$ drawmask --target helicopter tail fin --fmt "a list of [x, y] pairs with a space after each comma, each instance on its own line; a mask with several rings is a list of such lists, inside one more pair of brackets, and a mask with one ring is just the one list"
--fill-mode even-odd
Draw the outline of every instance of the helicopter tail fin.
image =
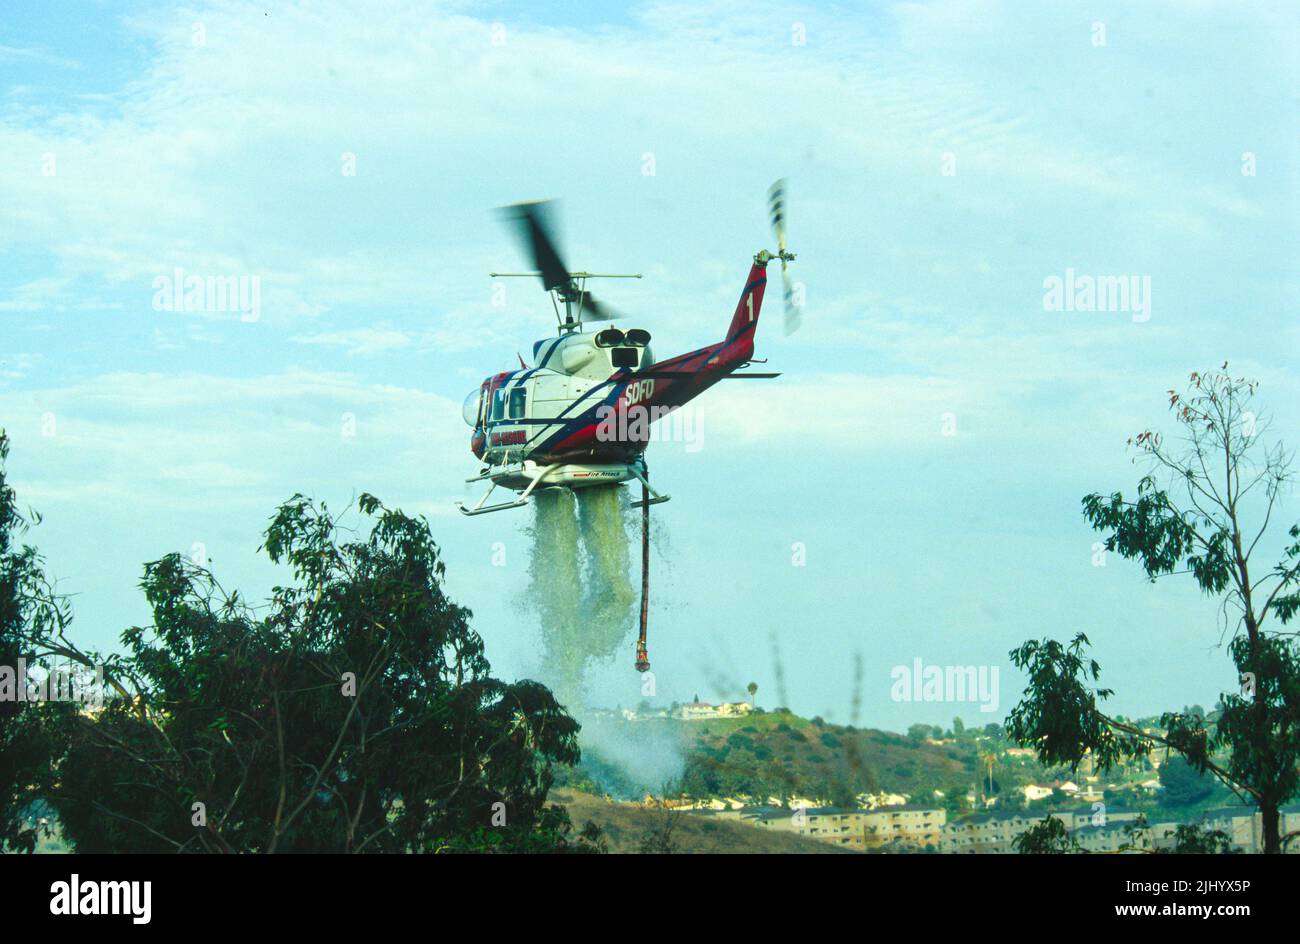
[[753, 334], [758, 322], [766, 283], [766, 264], [768, 260], [763, 252], [755, 257], [754, 263], [749, 272], [745, 285], [729, 326], [725, 341], [730, 343], [747, 334], [750, 346], [752, 344]]

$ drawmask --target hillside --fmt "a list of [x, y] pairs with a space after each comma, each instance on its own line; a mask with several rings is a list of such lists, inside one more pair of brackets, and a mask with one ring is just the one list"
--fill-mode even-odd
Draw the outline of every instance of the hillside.
[[[585, 720], [582, 767], [558, 771], [557, 786], [632, 800], [651, 795], [700, 800], [772, 801], [784, 806], [794, 799], [814, 804], [857, 807], [863, 794], [904, 794], [911, 802], [946, 807], [950, 818], [971, 811], [971, 794], [979, 795], [980, 809], [1043, 811], [1080, 808], [1102, 797], [1110, 809], [1145, 812], [1148, 816], [1179, 821], [1196, 819], [1204, 810], [1232, 803], [1231, 794], [1207, 775], [1198, 775], [1158, 756], [1098, 773], [1088, 761], [1079, 770], [1045, 769], [1030, 752], [1008, 740], [999, 725], [949, 731], [922, 724], [912, 725], [907, 735], [831, 724], [819, 718], [805, 719], [784, 711], [758, 711], [746, 716], [687, 721], [644, 712], [632, 721], [610, 712]], [[1092, 787], [1093, 797], [1057, 789], [1069, 782]], [[1159, 719], [1147, 718], [1134, 723], [1155, 730]], [[1030, 801], [1024, 791], [1031, 784], [1040, 792]]]
[[574, 790], [552, 790], [550, 799], [565, 806], [576, 829], [590, 821], [601, 828], [611, 854], [640, 853], [643, 841], [654, 840], [676, 853], [716, 854], [745, 853], [826, 854], [861, 854], [787, 833], [775, 833], [734, 821], [724, 821], [702, 815], [645, 807], [637, 803], [612, 801]]
[[762, 792], [751, 787], [766, 785], [772, 795], [796, 794], [823, 797], [841, 805], [851, 805], [855, 794], [881, 791], [908, 794], [918, 799], [929, 796], [934, 789], [958, 788], [962, 793], [975, 778], [975, 751], [955, 744], [941, 746], [890, 732], [835, 725], [786, 713], [764, 713], [742, 718], [682, 724], [691, 751], [684, 786], [691, 794], [728, 795], [738, 792]]
[[[634, 769], [652, 767], [651, 757], [661, 760], [657, 769], [671, 770], [670, 782], [638, 782], [629, 778], [626, 765], [610, 761], [598, 747], [585, 748], [582, 770], [562, 775], [560, 785], [631, 799], [667, 790], [699, 798], [746, 795], [783, 798], [793, 796], [822, 798], [841, 805], [855, 805], [855, 795], [883, 791], [930, 799], [935, 789], [965, 794], [976, 779], [977, 748], [974, 742], [931, 744], [927, 740], [882, 731], [836, 725], [783, 712], [757, 712], [746, 717], [684, 722], [663, 717], [631, 722], [608, 717], [584, 721], [590, 745], [622, 744], [622, 755], [637, 757]], [[668, 754], [675, 759], [671, 765], [663, 761]]]

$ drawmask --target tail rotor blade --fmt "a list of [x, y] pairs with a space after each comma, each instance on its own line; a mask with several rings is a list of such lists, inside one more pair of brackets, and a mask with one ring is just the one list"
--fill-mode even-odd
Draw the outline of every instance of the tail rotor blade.
[[782, 270], [784, 306], [784, 334], [788, 336], [794, 333], [800, 326], [802, 322], [802, 316], [798, 306], [794, 302], [792, 281], [788, 269], [788, 263], [782, 259]]
[[772, 184], [769, 190], [768, 198], [772, 227], [777, 238], [779, 251], [784, 251], [786, 247], [784, 219], [785, 211], [785, 197], [787, 182], [785, 178], [781, 178]]
[[772, 184], [768, 196], [772, 227], [777, 240], [781, 263], [783, 286], [784, 314], [784, 334], [789, 335], [798, 329], [802, 321], [802, 315], [794, 300], [792, 281], [788, 269], [789, 256], [786, 251], [785, 208], [787, 189], [787, 179], [781, 178]]

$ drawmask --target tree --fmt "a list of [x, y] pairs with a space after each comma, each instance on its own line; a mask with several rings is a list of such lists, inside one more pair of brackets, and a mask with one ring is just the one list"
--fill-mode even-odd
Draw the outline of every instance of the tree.
[[1195, 804], [1209, 796], [1213, 790], [1213, 780], [1203, 772], [1196, 770], [1187, 760], [1180, 756], [1173, 756], [1160, 766], [1159, 780], [1163, 788], [1160, 797], [1161, 804], [1168, 806], [1183, 806]]
[[146, 565], [142, 584], [154, 624], [122, 633], [128, 654], [113, 674], [130, 697], [111, 699], [97, 716], [76, 718], [51, 798], [73, 847], [82, 852], [210, 851], [214, 852], [527, 851], [586, 850], [600, 847], [591, 828], [572, 841], [567, 813], [545, 803], [554, 765], [578, 762], [577, 726], [545, 687], [529, 680], [510, 684], [492, 678], [481, 638], [469, 626], [470, 613], [443, 593], [444, 564], [425, 523], [362, 494], [358, 508], [372, 522], [367, 536], [347, 535], [325, 507], [297, 495], [278, 509], [265, 534], [264, 549], [273, 562], [289, 566], [293, 584], [275, 588], [267, 605], [255, 609], [221, 587], [213, 573], [175, 554]]
[[1048, 816], [1012, 840], [1013, 849], [1020, 854], [1065, 854], [1080, 853], [1084, 851], [1061, 820], [1054, 816]]
[[1236, 851], [1228, 834], [1221, 830], [1213, 830], [1201, 824], [1179, 824], [1175, 831], [1173, 852], [1180, 854], [1229, 854]]
[[1160, 434], [1146, 430], [1130, 441], [1149, 468], [1131, 501], [1118, 492], [1083, 498], [1084, 517], [1105, 536], [1104, 548], [1140, 562], [1151, 581], [1172, 574], [1189, 574], [1206, 595], [1218, 598], [1230, 655], [1241, 683], [1241, 692], [1222, 695], [1220, 713], [1212, 725], [1202, 716], [1170, 712], [1159, 720], [1164, 733], [1146, 730], [1098, 710], [1111, 691], [1088, 687], [1100, 677], [1100, 665], [1084, 657], [1088, 637], [1079, 633], [1068, 646], [1052, 640], [1030, 641], [1011, 653], [1013, 663], [1029, 674], [1029, 687], [1008, 721], [1009, 732], [1019, 743], [1036, 747], [1041, 763], [1075, 767], [1090, 749], [1102, 771], [1127, 759], [1142, 757], [1159, 744], [1183, 756], [1197, 772], [1209, 772], [1262, 814], [1264, 852], [1281, 852], [1278, 808], [1297, 792], [1300, 755], [1300, 655], [1293, 637], [1280, 630], [1300, 608], [1300, 525], [1292, 525], [1280, 560], [1260, 574], [1254, 555], [1271, 522], [1279, 496], [1291, 478], [1291, 457], [1280, 444], [1267, 448], [1260, 439], [1269, 425], [1253, 408], [1256, 383], [1228, 375], [1225, 370], [1191, 374], [1187, 394], [1170, 391], [1170, 407], [1183, 435], [1178, 445], [1168, 445]]
[[987, 769], [988, 796], [992, 796], [994, 789], [993, 769], [995, 764], [998, 760], [998, 753], [995, 749], [990, 747], [979, 752], [978, 756], [980, 764]]
[[[1121, 826], [1125, 839], [1118, 849], [1123, 852], [1155, 854], [1165, 853], [1180, 854], [1227, 854], [1235, 851], [1227, 834], [1220, 830], [1212, 830], [1202, 824], [1179, 824], [1175, 830], [1172, 846], [1167, 849], [1156, 849], [1145, 815], [1139, 815], [1134, 821]], [[1020, 854], [1090, 854], [1076, 839], [1061, 820], [1049, 815], [1012, 841], [1013, 848]]]
[[30, 812], [39, 799], [41, 784], [48, 779], [53, 767], [55, 741], [51, 734], [64, 722], [69, 708], [65, 705], [20, 701], [18, 671], [20, 664], [28, 670], [45, 668], [45, 642], [56, 639], [70, 618], [66, 602], [59, 597], [44, 572], [42, 560], [34, 548], [17, 542], [40, 517], [34, 513], [24, 515], [18, 508], [16, 494], [7, 481], [6, 465], [10, 441], [0, 428], [0, 760], [0, 850], [32, 852], [39, 836]]
[[756, 695], [758, 688], [757, 682], [752, 681], [747, 685], [746, 689], [751, 698], [751, 705], [756, 707]]
[[943, 805], [948, 812], [953, 815], [964, 813], [970, 809], [971, 805], [967, 794], [973, 792], [965, 784], [958, 782], [950, 784], [942, 790], [943, 796]]

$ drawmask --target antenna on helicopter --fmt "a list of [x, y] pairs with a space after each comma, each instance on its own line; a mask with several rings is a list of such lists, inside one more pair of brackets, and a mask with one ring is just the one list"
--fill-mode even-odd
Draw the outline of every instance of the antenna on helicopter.
[[[598, 301], [585, 287], [587, 279], [606, 278], [642, 278], [641, 274], [606, 274], [569, 271], [561, 259], [553, 237], [554, 228], [550, 216], [555, 201], [534, 201], [509, 205], [501, 208], [503, 215], [513, 224], [537, 267], [536, 271], [521, 273], [489, 273], [490, 277], [541, 277], [545, 291], [551, 293], [561, 335], [579, 330], [584, 323], [614, 320], [620, 316], [617, 311]], [[559, 310], [562, 301], [563, 313]]]

